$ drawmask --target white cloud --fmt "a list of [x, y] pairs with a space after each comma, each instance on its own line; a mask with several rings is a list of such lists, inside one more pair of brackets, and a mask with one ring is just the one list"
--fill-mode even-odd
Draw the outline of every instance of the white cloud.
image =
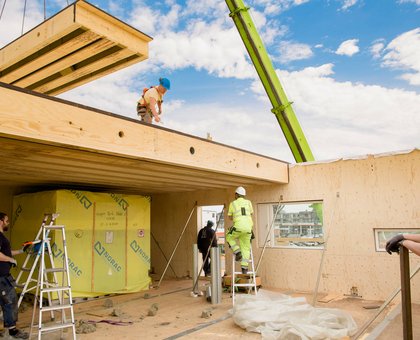
[[355, 5], [358, 1], [359, 0], [344, 0], [343, 3], [342, 7], [341, 8], [342, 10], [346, 10], [351, 7]]
[[310, 46], [306, 44], [299, 43], [295, 43], [290, 41], [284, 41], [280, 43], [279, 50], [279, 58], [278, 58], [281, 62], [285, 63], [296, 60], [300, 60], [307, 59], [313, 56], [313, 53]]
[[357, 44], [359, 40], [357, 39], [351, 39], [343, 42], [342, 42], [338, 48], [335, 53], [339, 55], [353, 56], [355, 54], [359, 52], [359, 48], [357, 45]]
[[420, 28], [415, 29], [404, 33], [399, 36], [390, 42], [385, 49], [386, 53], [383, 58], [382, 66], [409, 71], [405, 73], [400, 77], [407, 81], [412, 85], [420, 85]]
[[420, 5], [420, 0], [399, 0], [399, 3], [414, 3], [418, 5]]
[[370, 52], [375, 60], [381, 57], [383, 50], [385, 46], [384, 39], [380, 39], [375, 41], [374, 41], [370, 48]]
[[151, 45], [150, 54], [150, 58], [157, 64], [164, 68], [175, 69], [193, 67], [199, 70], [205, 70], [220, 77], [233, 77], [241, 79], [251, 78], [256, 74], [248, 59], [247, 53], [240, 38], [236, 28], [223, 28], [217, 23], [209, 23], [196, 21], [187, 28], [187, 30], [179, 32], [169, 32], [162, 34], [158, 34]]
[[[420, 106], [420, 96], [414, 92], [348, 82], [339, 82], [333, 79], [333, 64], [325, 64], [318, 67], [309, 67], [296, 72], [277, 71], [282, 84], [286, 91], [289, 100], [294, 102], [293, 107], [316, 159], [321, 160], [347, 156], [386, 152], [419, 147], [420, 117], [417, 111]], [[292, 162], [294, 161], [275, 116], [270, 112], [271, 106], [260, 81], [256, 78], [252, 85], [252, 90], [259, 96], [260, 100], [249, 99], [242, 105], [215, 102], [204, 105], [194, 104], [184, 101], [165, 100], [162, 119], [165, 127], [205, 138], [208, 131], [215, 141]], [[92, 106], [135, 118], [135, 104], [140, 90], [133, 92], [134, 83], [132, 70], [128, 69], [69, 92], [65, 97]]]
[[[349, 82], [339, 82], [333, 79], [333, 64], [328, 64], [315, 68], [313, 67], [294, 72], [277, 72], [286, 91], [289, 100], [294, 102], [293, 107], [308, 140], [316, 159], [327, 159], [351, 155], [358, 155], [370, 153], [377, 153], [419, 147], [420, 123], [420, 117], [417, 112], [420, 105], [420, 95], [413, 92], [396, 89], [390, 89], [379, 86], [362, 85]], [[264, 91], [259, 81], [255, 80], [253, 89], [262, 95]], [[269, 100], [262, 96], [267, 105]]]
[[[278, 72], [282, 84], [286, 89], [289, 100], [294, 102], [293, 107], [298, 119], [316, 159], [321, 160], [341, 157], [393, 151], [419, 147], [420, 119], [417, 110], [420, 105], [420, 95], [413, 92], [376, 86], [356, 84], [351, 82], [339, 82], [333, 79], [333, 64], [326, 64], [319, 67], [312, 67], [294, 72]], [[292, 162], [294, 161], [276, 118], [270, 111], [271, 107], [260, 81], [256, 79], [253, 84], [253, 90], [261, 95], [262, 101], [248, 101], [247, 105], [239, 107], [217, 104], [204, 107], [184, 104], [181, 110], [170, 112], [166, 120], [167, 127], [204, 137], [210, 131], [214, 141], [223, 143]], [[196, 117], [195, 112], [200, 112], [200, 118], [192, 121], [190, 117]]]
[[275, 15], [288, 10], [289, 9], [293, 7], [301, 5], [310, 1], [311, 0], [254, 0], [254, 4], [258, 6], [262, 6], [264, 9], [264, 13], [268, 15]]
[[135, 27], [137, 27], [143, 32], [149, 35], [153, 35], [159, 32], [164, 32], [172, 30], [178, 25], [181, 8], [179, 5], [175, 4], [169, 8], [169, 10], [166, 14], [146, 6], [136, 6], [134, 10], [130, 14], [128, 21], [129, 24]]
[[0, 11], [4, 4], [5, 5], [2, 17], [0, 21], [0, 47], [9, 43], [21, 35], [22, 29], [22, 22], [24, 17], [24, 26], [23, 33], [27, 32], [30, 29], [43, 21], [43, 11], [36, 1], [31, 1], [27, 2], [27, 5], [25, 17], [23, 16], [24, 8], [24, 1], [9, 1], [5, 3], [2, 0]]

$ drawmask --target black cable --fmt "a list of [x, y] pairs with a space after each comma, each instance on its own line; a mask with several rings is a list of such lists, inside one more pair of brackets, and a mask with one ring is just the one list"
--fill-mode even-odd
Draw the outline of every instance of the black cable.
[[23, 35], [24, 23], [26, 11], [27, 0], [25, 0], [24, 5], [23, 17], [22, 22], [21, 35]]
[[5, 6], [7, 0], [4, 0], [4, 1], [0, 15], [0, 20], [1, 20]]
[[44, 22], [46, 19], [46, 0], [44, 0]]

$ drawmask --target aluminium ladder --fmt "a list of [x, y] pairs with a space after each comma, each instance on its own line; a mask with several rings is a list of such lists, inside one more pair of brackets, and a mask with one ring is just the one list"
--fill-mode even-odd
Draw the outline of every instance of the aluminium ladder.
[[[236, 264], [235, 257], [233, 254], [232, 259], [232, 278], [231, 282], [232, 302], [233, 306], [235, 303], [235, 298], [236, 288], [242, 287], [246, 287], [248, 292], [248, 295], [253, 289], [255, 293], [256, 296], [257, 294], [256, 275], [255, 271], [253, 254], [252, 247], [251, 245], [250, 252], [250, 258], [248, 261], [251, 265], [251, 271], [247, 271], [246, 275], [250, 275], [247, 283], [238, 283], [236, 282], [238, 274], [242, 274], [242, 271], [236, 271]], [[249, 270], [249, 266], [248, 264], [248, 268]], [[239, 277], [238, 280], [239, 282]]]
[[[33, 328], [38, 327], [38, 339], [40, 340], [43, 333], [61, 330], [61, 338], [63, 338], [63, 331], [68, 328], [72, 328], [73, 339], [76, 339], [75, 321], [69, 271], [68, 258], [64, 226], [51, 224], [42, 226], [41, 246], [39, 250], [40, 255], [38, 270], [38, 283], [36, 290], [31, 326], [30, 338], [32, 335]], [[52, 255], [50, 232], [58, 231], [61, 236], [63, 252], [62, 261], [62, 267], [55, 267]], [[43, 312], [50, 312], [52, 316], [51, 320], [55, 321], [53, 314], [55, 311], [61, 313], [61, 321], [45, 324], [43, 322]], [[38, 324], [35, 324], [35, 317], [37, 306], [39, 310]], [[50, 261], [50, 268], [46, 264], [46, 251]], [[57, 301], [52, 301], [51, 294], [57, 294]], [[44, 297], [46, 293], [48, 300], [48, 305], [44, 305]], [[57, 273], [62, 273], [61, 280], [57, 280]], [[54, 242], [58, 242], [57, 237]]]
[[[47, 225], [51, 226], [54, 225], [55, 221], [59, 214], [46, 213], [43, 220], [39, 230], [36, 236], [34, 241], [32, 241], [32, 245], [27, 253], [25, 260], [20, 270], [16, 279], [16, 286], [22, 289], [18, 301], [18, 309], [26, 293], [36, 289], [38, 285], [38, 280], [33, 277], [35, 270], [37, 267], [41, 254], [39, 245], [42, 241], [42, 235], [43, 227]], [[52, 254], [48, 254], [50, 255], [50, 261], [53, 261]], [[28, 272], [28, 276], [25, 279], [24, 274]], [[51, 302], [51, 297], [49, 294], [49, 302]], [[53, 319], [53, 313], [52, 316]]]

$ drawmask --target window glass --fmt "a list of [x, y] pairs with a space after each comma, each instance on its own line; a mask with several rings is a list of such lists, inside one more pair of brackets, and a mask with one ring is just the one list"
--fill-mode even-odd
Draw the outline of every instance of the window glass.
[[263, 247], [266, 241], [268, 247], [306, 248], [323, 248], [324, 240], [323, 221], [322, 202], [301, 202], [299, 203], [284, 203], [280, 205], [272, 204], [258, 204], [259, 234], [259, 246]]

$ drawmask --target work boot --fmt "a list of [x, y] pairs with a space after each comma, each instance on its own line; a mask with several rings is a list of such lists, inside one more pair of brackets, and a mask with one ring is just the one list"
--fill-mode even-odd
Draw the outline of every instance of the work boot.
[[242, 270], [242, 274], [247, 274], [248, 272], [248, 268], [242, 267], [241, 270]]
[[29, 334], [28, 333], [16, 328], [13, 328], [9, 329], [9, 336], [12, 338], [23, 339], [27, 339], [29, 338]]
[[240, 251], [236, 253], [235, 254], [235, 261], [238, 262], [242, 260], [242, 255]]

